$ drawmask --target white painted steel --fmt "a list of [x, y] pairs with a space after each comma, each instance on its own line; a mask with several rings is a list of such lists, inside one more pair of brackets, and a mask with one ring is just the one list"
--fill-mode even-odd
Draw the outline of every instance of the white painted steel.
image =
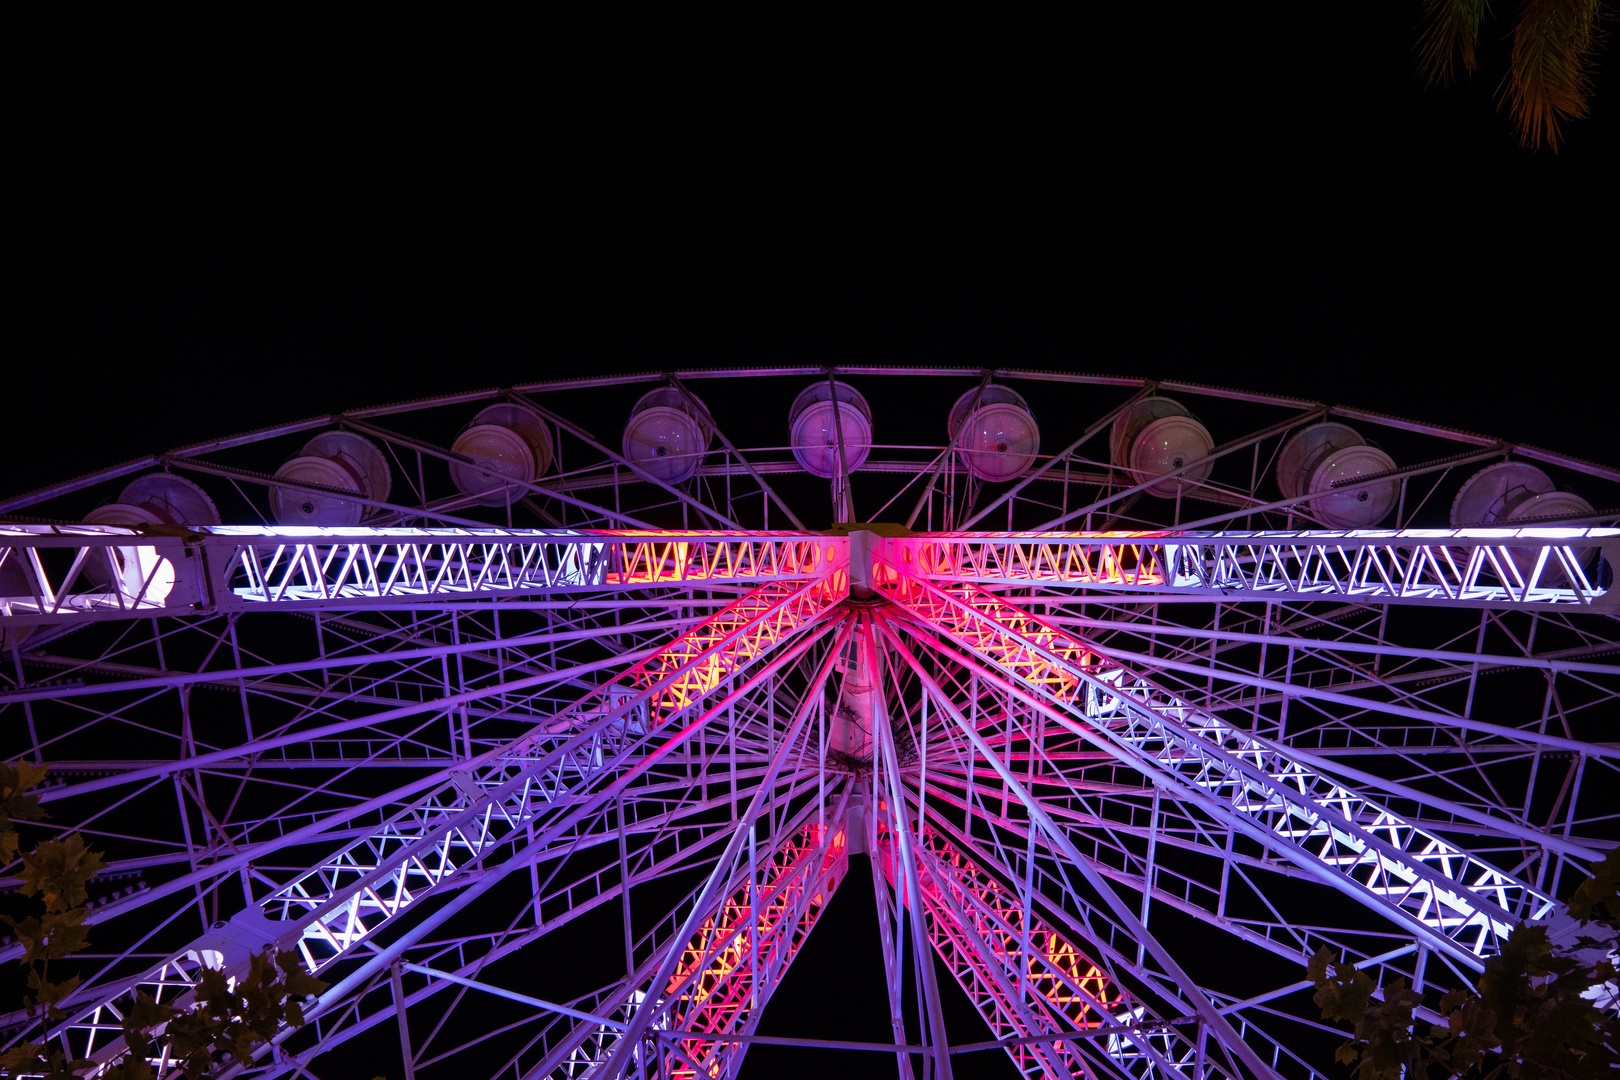
[[[333, 982], [302, 1032], [280, 1032], [244, 1076], [331, 1075], [350, 1052], [410, 1079], [735, 1073], [757, 1037], [759, 1019], [855, 853], [872, 852], [895, 1060], [965, 1075], [962, 1038], [905, 995], [927, 936], [1020, 1075], [1081, 1072], [1101, 1080], [1319, 1080], [1324, 1064], [1302, 1051], [1315, 1018], [1301, 965], [1323, 945], [1373, 974], [1440, 989], [1467, 983], [1514, 919], [1553, 909], [1620, 832], [1620, 745], [1604, 721], [1620, 705], [1619, 468], [1363, 410], [1178, 382], [1023, 371], [843, 365], [578, 378], [361, 409], [180, 448], [1, 502], [0, 672], [7, 755], [51, 762], [42, 837], [76, 831], [109, 855], [88, 919], [96, 950], [61, 1028], [71, 1044], [108, 1058], [119, 1012], [136, 988], [183, 1001], [203, 964], [232, 966], [270, 940], [292, 948]], [[466, 480], [480, 456], [448, 434], [486, 429], [506, 438], [520, 467], [488, 489]], [[848, 387], [812, 461], [779, 422], [795, 397], [833, 410], [832, 385]], [[558, 993], [542, 961], [595, 926], [576, 989]], [[213, 525], [261, 520], [339, 505], [354, 528]], [[853, 619], [873, 626], [873, 650], [843, 659], [831, 635]], [[1235, 959], [1195, 980], [1183, 962], [1196, 947]], [[611, 434], [640, 395], [641, 444]], [[297, 457], [316, 459], [325, 479], [274, 474]], [[1064, 449], [1041, 456], [1029, 402]], [[31, 1030], [21, 1013], [2, 1018], [10, 1046]], [[894, 604], [894, 566], [921, 591]], [[850, 523], [904, 517], [918, 532]], [[645, 687], [631, 673], [670, 661]]]

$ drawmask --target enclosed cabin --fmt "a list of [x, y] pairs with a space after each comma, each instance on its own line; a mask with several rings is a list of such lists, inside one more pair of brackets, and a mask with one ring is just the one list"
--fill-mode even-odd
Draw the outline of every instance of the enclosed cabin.
[[[98, 506], [83, 518], [86, 524], [138, 529], [154, 526], [179, 527], [207, 527], [222, 524], [219, 509], [203, 489], [189, 479], [165, 471], [140, 476], [125, 485], [115, 501]], [[113, 546], [87, 558], [82, 569], [85, 578], [100, 590], [116, 590], [126, 599], [160, 602], [174, 588], [176, 570], [167, 559], [159, 558], [155, 546]]]
[[1286, 500], [1315, 495], [1304, 504], [1309, 514], [1326, 527], [1334, 529], [1361, 529], [1379, 526], [1397, 507], [1401, 486], [1397, 479], [1374, 480], [1377, 475], [1395, 471], [1396, 463], [1384, 450], [1369, 444], [1355, 428], [1329, 421], [1308, 426], [1290, 438], [1280, 450], [1275, 475], [1278, 487]]
[[382, 511], [374, 504], [386, 502], [391, 491], [391, 471], [385, 454], [369, 439], [352, 431], [338, 430], [320, 433], [307, 441], [298, 454], [284, 463], [275, 474], [276, 480], [285, 482], [271, 486], [268, 500], [273, 521], [282, 526], [356, 527]]
[[554, 455], [551, 428], [535, 409], [518, 403], [502, 402], [484, 407], [458, 435], [451, 450], [462, 459], [450, 463], [451, 478], [457, 489], [478, 505], [492, 507], [511, 505], [529, 493], [529, 485], [550, 470]]
[[1006, 385], [987, 383], [961, 395], [954, 404], [946, 420], [949, 443], [972, 476], [989, 483], [1008, 482], [1021, 476], [1035, 463], [1040, 447], [1040, 427], [1023, 396]]
[[1150, 396], [1137, 401], [1117, 416], [1110, 430], [1110, 459], [1115, 466], [1124, 470], [1135, 485], [1147, 484], [1146, 493], [1161, 498], [1176, 498], [1207, 481], [1214, 462], [1203, 462], [1215, 445], [1206, 427], [1179, 402], [1168, 397]]
[[865, 463], [872, 449], [873, 437], [872, 412], [864, 396], [849, 384], [822, 380], [812, 384], [799, 393], [791, 405], [789, 419], [790, 446], [795, 459], [805, 471], [817, 477], [830, 478], [855, 472]]
[[[1590, 502], [1575, 493], [1558, 490], [1552, 479], [1539, 467], [1524, 461], [1502, 461], [1479, 470], [1464, 483], [1454, 499], [1448, 517], [1453, 528], [1489, 527], [1509, 528], [1556, 524], [1589, 517], [1595, 513]], [[1570, 582], [1569, 569], [1560, 564], [1555, 549], [1543, 547], [1512, 547], [1508, 553], [1521, 582], [1534, 578], [1544, 587], [1566, 587]], [[1587, 549], [1579, 565], [1584, 572], [1597, 558], [1596, 548]], [[1543, 564], [1540, 574], [1536, 574], [1537, 563]]]
[[696, 475], [714, 434], [714, 422], [708, 410], [696, 396], [678, 387], [661, 387], [644, 394], [635, 404], [625, 426], [622, 442], [623, 457], [644, 473], [662, 483], [673, 485], [683, 483]]

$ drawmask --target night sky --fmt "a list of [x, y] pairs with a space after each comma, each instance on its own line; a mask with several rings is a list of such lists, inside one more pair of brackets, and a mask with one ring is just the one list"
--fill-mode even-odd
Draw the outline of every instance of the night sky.
[[[145, 453], [314, 414], [460, 390], [588, 373], [738, 365], [869, 363], [1048, 368], [1184, 379], [1357, 405], [1620, 463], [1613, 422], [1620, 63], [1599, 72], [1592, 119], [1570, 125], [1560, 154], [1521, 152], [1493, 101], [1506, 53], [1499, 25], [1485, 48], [1486, 70], [1460, 89], [1427, 91], [1413, 72], [1415, 2], [1355, 6], [1263, 4], [1085, 12], [1062, 21], [849, 11], [757, 21], [686, 13], [655, 23], [623, 8], [593, 24], [474, 21], [380, 8], [341, 24], [319, 10], [207, 21], [214, 13], [100, 9], [14, 35], [6, 243], [14, 283], [5, 357], [5, 496]], [[875, 952], [834, 943], [807, 955], [765, 1022], [777, 1033], [819, 1034], [882, 999]], [[863, 865], [826, 918], [877, 941]]]

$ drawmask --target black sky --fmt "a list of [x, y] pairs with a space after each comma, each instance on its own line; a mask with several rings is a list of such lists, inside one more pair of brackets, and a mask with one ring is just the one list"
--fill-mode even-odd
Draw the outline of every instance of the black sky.
[[615, 17], [594, 25], [442, 21], [419, 13], [343, 22], [281, 14], [198, 25], [195, 15], [97, 12], [35, 31], [14, 102], [13, 325], [8, 493], [130, 455], [307, 414], [576, 371], [793, 362], [1001, 364], [1171, 376], [1349, 402], [1605, 456], [1564, 414], [1593, 395], [1613, 359], [1616, 114], [1614, 64], [1600, 74], [1593, 120], [1572, 126], [1562, 154], [1520, 152], [1493, 104], [1495, 71], [1451, 92], [1426, 91], [1411, 70], [1412, 10], [1400, 3], [1348, 14], [1267, 3], [1247, 12], [1089, 14], [1063, 21], [808, 17], [781, 23]]
[[1614, 253], [1620, 101], [1615, 57], [1599, 75], [1592, 120], [1572, 125], [1562, 154], [1520, 152], [1493, 101], [1505, 44], [1487, 42], [1487, 72], [1451, 92], [1425, 90], [1412, 71], [1415, 3], [1124, 7], [1058, 19], [808, 10], [770, 18], [618, 11], [593, 24], [502, 21], [378, 7], [340, 22], [319, 9], [239, 15], [101, 8], [15, 34], [7, 243], [15, 285], [4, 381], [7, 495], [147, 452], [315, 413], [582, 372], [787, 362], [1000, 365], [1138, 374], [1265, 389], [1390, 411], [1617, 463], [1610, 395], [1616, 364]]

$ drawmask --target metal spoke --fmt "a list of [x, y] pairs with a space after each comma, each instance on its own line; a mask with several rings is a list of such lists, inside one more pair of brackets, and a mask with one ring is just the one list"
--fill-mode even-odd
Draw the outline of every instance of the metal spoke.
[[[753, 1076], [766, 1046], [892, 1054], [898, 1077], [943, 1080], [987, 1046], [1021, 1075], [1117, 1080], [1322, 1080], [1328, 1036], [1305, 967], [1323, 946], [1387, 985], [1446, 990], [1472, 982], [1518, 920], [1557, 918], [1589, 866], [1620, 842], [1620, 622], [1620, 469], [1357, 408], [1181, 382], [1018, 370], [809, 366], [569, 378], [319, 416], [141, 458], [0, 503], [0, 700], [9, 757], [48, 762], [47, 821], [24, 824], [29, 840], [78, 834], [107, 857], [85, 915], [92, 943], [49, 1039], [102, 1065], [123, 1053], [121, 1019], [138, 991], [183, 1008], [207, 967], [239, 975], [254, 950], [288, 949], [330, 988], [228, 1076], [315, 1077], [353, 1072], [533, 1080]], [[848, 872], [872, 874], [891, 1043], [762, 1034], [789, 971]], [[832, 417], [762, 435], [760, 405], [801, 394]], [[1132, 440], [1166, 416], [1196, 435], [1157, 459]], [[38, 1034], [21, 1011], [0, 1017], [2, 1051]], [[945, 1029], [955, 994], [965, 994], [984, 1032]], [[952, 425], [914, 415], [923, 399], [958, 403]], [[1361, 471], [1333, 472], [1346, 447], [1367, 446]]]

